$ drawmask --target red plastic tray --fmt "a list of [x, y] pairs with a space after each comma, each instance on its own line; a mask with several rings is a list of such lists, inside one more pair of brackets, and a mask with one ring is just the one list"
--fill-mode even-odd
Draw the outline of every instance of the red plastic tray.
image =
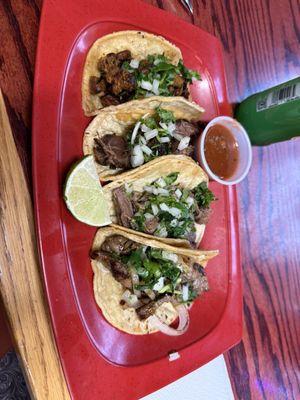
[[[220, 255], [209, 263], [207, 269], [211, 290], [194, 303], [191, 312], [191, 323], [188, 333], [180, 337], [170, 338], [160, 334], [141, 336], [128, 335], [114, 328], [106, 322], [94, 300], [92, 289], [92, 272], [88, 256], [95, 230], [76, 221], [67, 211], [62, 199], [62, 186], [67, 170], [73, 162], [82, 156], [82, 134], [89, 121], [83, 114], [81, 107], [81, 76], [86, 53], [95, 39], [113, 31], [135, 29], [161, 34], [181, 48], [186, 66], [200, 71], [203, 81], [193, 86], [192, 98], [206, 109], [205, 119], [231, 112], [227, 99], [221, 48], [217, 39], [169, 14], [138, 1], [99, 1], [81, 0], [49, 1], [45, 0], [43, 8], [38, 45], [34, 93], [33, 132], [33, 170], [36, 219], [42, 265], [55, 335], [70, 392], [75, 399], [135, 399], [147, 394], [191, 371], [228, 349], [240, 340], [242, 325], [242, 303], [236, 194], [235, 189], [212, 183], [211, 188], [219, 199], [214, 205], [214, 211], [202, 243], [203, 248], [220, 250]], [[179, 351], [181, 358], [173, 362], [168, 361], [168, 353], [174, 350]]]

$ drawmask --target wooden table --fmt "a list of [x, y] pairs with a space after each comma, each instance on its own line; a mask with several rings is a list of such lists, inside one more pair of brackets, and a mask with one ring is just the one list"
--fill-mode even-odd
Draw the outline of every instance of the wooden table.
[[[240, 229], [242, 248], [242, 262], [244, 281], [244, 334], [242, 342], [225, 355], [233, 388], [237, 399], [300, 399], [300, 315], [299, 311], [300, 279], [300, 140], [277, 144], [263, 148], [254, 148], [253, 166], [248, 177], [238, 188], [240, 207]], [[172, 12], [217, 36], [223, 44], [229, 95], [232, 104], [239, 102], [251, 94], [300, 75], [299, 35], [300, 25], [299, 4], [297, 0], [275, 0], [271, 1], [251, 0], [194, 0], [194, 17], [190, 16], [179, 1], [148, 0], [149, 3]], [[19, 155], [29, 188], [31, 188], [30, 167], [31, 115], [32, 90], [34, 71], [34, 62], [42, 0], [3, 0], [0, 4], [0, 82]]]

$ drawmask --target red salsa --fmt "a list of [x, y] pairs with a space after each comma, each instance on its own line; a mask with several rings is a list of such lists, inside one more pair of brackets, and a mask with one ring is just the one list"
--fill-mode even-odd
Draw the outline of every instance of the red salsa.
[[204, 147], [205, 157], [211, 171], [221, 179], [227, 179], [233, 176], [237, 168], [239, 161], [239, 149], [238, 144], [230, 130], [224, 126], [219, 124], [211, 126], [208, 131], [205, 140]]

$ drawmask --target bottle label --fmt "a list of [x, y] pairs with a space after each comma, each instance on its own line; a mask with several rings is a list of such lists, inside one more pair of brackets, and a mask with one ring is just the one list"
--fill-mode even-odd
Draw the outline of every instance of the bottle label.
[[259, 112], [289, 102], [300, 98], [300, 83], [295, 83], [297, 84], [288, 85], [272, 91], [266, 95], [262, 98], [258, 99], [256, 106], [256, 111]]

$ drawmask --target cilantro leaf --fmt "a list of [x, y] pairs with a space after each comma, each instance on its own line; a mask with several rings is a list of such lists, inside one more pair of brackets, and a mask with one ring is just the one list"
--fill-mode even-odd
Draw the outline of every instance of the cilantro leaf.
[[201, 182], [200, 184], [196, 186], [193, 190], [194, 196], [200, 208], [201, 207], [208, 208], [211, 202], [211, 201], [216, 200], [215, 196], [214, 195], [208, 188], [206, 182]]
[[170, 111], [163, 109], [157, 106], [156, 111], [159, 117], [161, 122], [169, 123], [170, 122], [175, 122], [175, 117], [172, 111]]
[[166, 184], [166, 185], [170, 185], [174, 183], [177, 179], [179, 174], [179, 172], [174, 172], [170, 174], [165, 177], [164, 176], [164, 180]]

